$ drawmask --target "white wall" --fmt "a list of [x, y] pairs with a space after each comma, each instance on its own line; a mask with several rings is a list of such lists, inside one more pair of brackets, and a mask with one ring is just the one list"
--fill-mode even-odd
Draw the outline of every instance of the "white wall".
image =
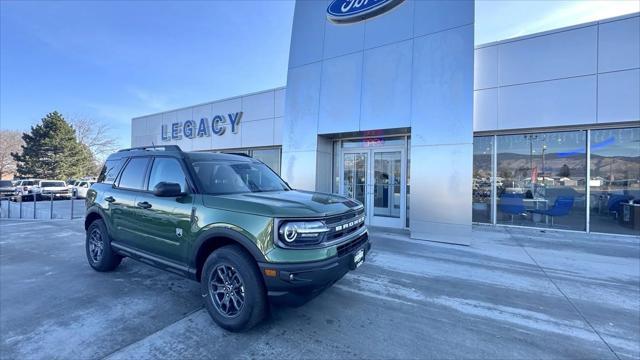
[[[296, 1], [289, 64], [284, 123], [282, 176], [296, 188], [331, 192], [331, 147], [327, 145], [326, 137], [338, 133], [388, 129], [411, 128], [411, 222], [412, 237], [468, 243], [471, 226], [471, 167], [473, 124], [473, 41], [474, 1], [421, 1], [407, 0], [387, 13], [362, 22], [346, 25], [336, 25], [326, 19], [326, 10], [331, 0]], [[444, 160], [451, 166], [439, 166], [437, 172], [427, 170]], [[447, 212], [422, 211], [426, 207], [430, 209], [449, 208]]]
[[[132, 119], [132, 146], [163, 145], [175, 144], [180, 146], [183, 150], [190, 151], [218, 149], [241, 148], [281, 145], [282, 141], [282, 130], [284, 110], [285, 91], [283, 87], [265, 91], [212, 102]], [[232, 133], [227, 123], [227, 129], [222, 136], [212, 135], [208, 137], [197, 137], [193, 139], [183, 138], [179, 140], [162, 141], [161, 136], [161, 127], [164, 123], [170, 128], [172, 123], [193, 120], [197, 122], [204, 117], [210, 122], [215, 115], [225, 115], [242, 111], [243, 114], [236, 134]]]
[[635, 121], [640, 120], [640, 15], [636, 14], [571, 27], [480, 46], [475, 51], [474, 131], [489, 131], [541, 127], [581, 125]]

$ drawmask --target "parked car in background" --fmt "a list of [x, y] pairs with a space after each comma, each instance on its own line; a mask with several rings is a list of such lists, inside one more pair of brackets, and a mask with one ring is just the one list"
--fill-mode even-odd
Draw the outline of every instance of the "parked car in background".
[[77, 181], [73, 186], [72, 191], [72, 195], [78, 198], [86, 198], [87, 192], [91, 186], [96, 181]]
[[31, 189], [36, 198], [41, 197], [52, 198], [50, 197], [59, 198], [71, 198], [71, 190], [64, 181], [58, 180], [42, 180]]
[[12, 181], [8, 180], [0, 180], [0, 197], [7, 197], [13, 195], [15, 191], [15, 187], [13, 185]]
[[23, 200], [33, 198], [33, 192], [32, 188], [39, 183], [39, 179], [22, 179], [24, 180], [19, 180], [14, 189], [14, 196], [15, 194], [14, 200], [20, 199]]

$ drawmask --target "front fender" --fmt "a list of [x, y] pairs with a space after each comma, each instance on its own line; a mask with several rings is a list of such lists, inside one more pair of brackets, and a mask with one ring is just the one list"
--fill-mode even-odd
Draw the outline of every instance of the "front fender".
[[215, 226], [208, 229], [199, 234], [193, 244], [191, 260], [191, 266], [195, 268], [196, 264], [196, 260], [198, 252], [204, 243], [209, 239], [218, 237], [225, 238], [235, 241], [248, 251], [256, 261], [267, 261], [256, 243], [240, 232], [231, 227], [220, 224], [220, 226]]

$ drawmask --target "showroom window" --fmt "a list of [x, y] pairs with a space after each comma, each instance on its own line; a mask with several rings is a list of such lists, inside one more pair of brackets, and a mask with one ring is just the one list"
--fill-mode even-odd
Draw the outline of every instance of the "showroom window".
[[567, 131], [565, 132], [555, 132], [497, 136], [497, 149], [496, 194], [497, 211], [496, 222], [500, 224], [509, 224], [525, 226], [586, 231], [586, 141], [587, 131]]
[[255, 148], [233, 149], [228, 149], [220, 151], [224, 153], [245, 154], [250, 156], [261, 161], [268, 166], [275, 172], [280, 175], [281, 167], [281, 151], [280, 147], [273, 147], [271, 148]]
[[473, 170], [472, 193], [472, 221], [480, 223], [492, 223], [492, 209], [491, 200], [492, 192], [493, 140], [494, 136], [484, 136], [482, 137], [474, 137], [473, 150]]
[[590, 231], [608, 233], [636, 235], [640, 234], [640, 128], [627, 128], [625, 129], [614, 129], [592, 130], [590, 136], [591, 151], [590, 156]]

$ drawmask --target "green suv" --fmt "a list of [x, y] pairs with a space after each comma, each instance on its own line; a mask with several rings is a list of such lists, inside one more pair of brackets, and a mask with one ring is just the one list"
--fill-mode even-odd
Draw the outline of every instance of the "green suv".
[[301, 305], [362, 264], [370, 248], [362, 204], [353, 200], [331, 194], [294, 190], [266, 165], [257, 160], [241, 155], [181, 151], [177, 146], [157, 146], [121, 150], [108, 157], [97, 181], [87, 193], [85, 226], [86, 232], [86, 254], [91, 267], [100, 272], [114, 270], [126, 256], [200, 282], [205, 305], [214, 321], [225, 329], [236, 331], [249, 329], [263, 319], [269, 310], [269, 302]]

